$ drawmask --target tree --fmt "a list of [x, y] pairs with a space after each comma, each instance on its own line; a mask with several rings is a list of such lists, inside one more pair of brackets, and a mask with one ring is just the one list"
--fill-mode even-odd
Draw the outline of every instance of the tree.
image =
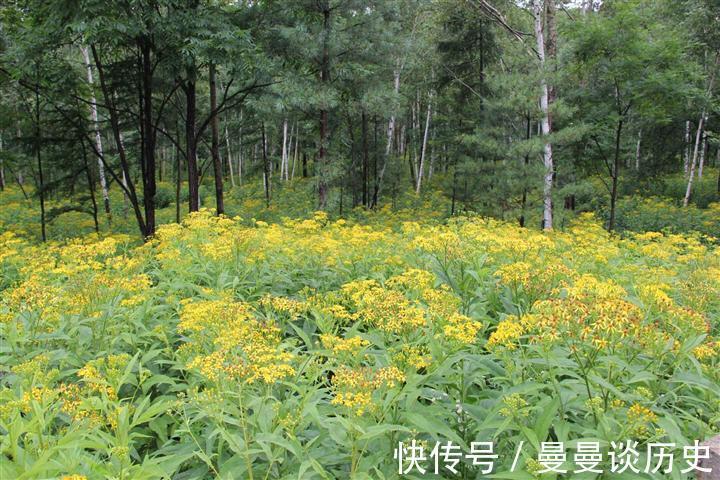
[[632, 112], [660, 123], [667, 122], [674, 111], [678, 111], [693, 92], [693, 63], [685, 51], [686, 41], [681, 32], [659, 22], [650, 2], [634, 0], [625, 2], [618, 1], [606, 2], [600, 12], [567, 25], [569, 56], [572, 63], [565, 65], [568, 75], [567, 82], [582, 86], [573, 91], [571, 100], [580, 112], [588, 132], [584, 139], [589, 145], [591, 168], [595, 169], [593, 162], [599, 161], [604, 165], [606, 174], [600, 176], [610, 194], [608, 231], [615, 230], [616, 210], [627, 128]]

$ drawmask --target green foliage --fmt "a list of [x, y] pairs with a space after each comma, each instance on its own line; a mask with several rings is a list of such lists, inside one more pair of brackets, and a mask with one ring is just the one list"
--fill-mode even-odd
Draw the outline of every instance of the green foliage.
[[[3, 374], [0, 392], [0, 475], [10, 478], [171, 478], [394, 478], [398, 468], [391, 454], [399, 441], [451, 441], [466, 448], [469, 442], [493, 440], [499, 457], [494, 473], [507, 477], [519, 442], [525, 444], [515, 473], [533, 479], [540, 442], [596, 439], [603, 445], [626, 438], [684, 444], [711, 434], [720, 426], [718, 363], [718, 253], [692, 236], [635, 235], [623, 241], [610, 237], [592, 217], [573, 223], [571, 233], [550, 236], [504, 223], [464, 217], [445, 224], [408, 222], [383, 212], [368, 220], [375, 225], [330, 220], [324, 213], [276, 224], [244, 224], [200, 212], [179, 225], [164, 226], [150, 245], [130, 247], [127, 236], [95, 237], [37, 247], [9, 234], [2, 235], [0, 302]], [[566, 323], [552, 318], [579, 303], [591, 313]], [[473, 479], [479, 472], [468, 462], [461, 463], [462, 473]], [[621, 335], [605, 326], [616, 320], [628, 331]], [[662, 271], [667, 283], [658, 283], [654, 271]]]

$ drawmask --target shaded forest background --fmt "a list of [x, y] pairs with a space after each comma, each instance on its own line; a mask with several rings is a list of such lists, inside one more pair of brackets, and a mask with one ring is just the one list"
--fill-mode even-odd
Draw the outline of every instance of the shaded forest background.
[[507, 219], [532, 228], [561, 228], [577, 211], [597, 211], [609, 230], [693, 230], [720, 237], [720, 151], [717, 73], [720, 61], [720, 6], [715, 0], [535, 1], [432, 0], [165, 1], [5, 1], [0, 8], [0, 175], [1, 227], [21, 226], [42, 239], [75, 235], [84, 230], [135, 232], [143, 238], [151, 237], [159, 223], [177, 221], [185, 214], [207, 206], [221, 213], [271, 219], [321, 209], [335, 215], [366, 215], [375, 210], [406, 210], [419, 218], [474, 213]]

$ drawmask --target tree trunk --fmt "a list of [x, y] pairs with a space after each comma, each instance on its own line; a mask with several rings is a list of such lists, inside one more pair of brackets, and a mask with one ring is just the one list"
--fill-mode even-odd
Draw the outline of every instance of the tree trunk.
[[209, 66], [210, 107], [211, 113], [211, 153], [213, 166], [216, 203], [216, 212], [218, 216], [224, 214], [223, 180], [222, 173], [222, 167], [219, 152], [219, 133], [218, 116], [216, 112], [217, 108], [216, 77], [216, 71], [215, 64], [211, 62]]
[[227, 119], [225, 122], [225, 130], [226, 150], [226, 154], [229, 171], [231, 183], [231, 185], [234, 189], [235, 185], [234, 170], [233, 164], [233, 160], [231, 152], [231, 147], [229, 135], [227, 125]]
[[420, 194], [427, 148], [428, 139], [428, 135], [429, 131], [432, 112], [432, 92], [428, 96], [428, 104], [427, 109], [425, 126], [421, 150], [419, 166], [417, 178], [416, 189], [416, 194]]
[[271, 166], [269, 160], [267, 153], [267, 145], [266, 138], [265, 125], [263, 121], [261, 128], [262, 132], [262, 148], [263, 170], [264, 191], [265, 191], [266, 206], [269, 207], [271, 198], [270, 171]]
[[[541, 125], [542, 135], [546, 138], [544, 146], [543, 162], [545, 169], [543, 187], [543, 229], [550, 230], [553, 228], [553, 209], [552, 196], [554, 169], [553, 160], [552, 146], [550, 142], [547, 138], [551, 133], [551, 129], [549, 109], [549, 93], [548, 86], [544, 71], [541, 78], [541, 90], [540, 105], [542, 113]], [[535, 32], [538, 55], [540, 62], [540, 69], [545, 70], [545, 44], [543, 31], [542, 12], [542, 0], [534, 0], [533, 3]]]
[[[327, 175], [327, 156], [328, 130], [329, 114], [326, 106], [323, 106], [320, 111], [320, 142], [318, 154], [318, 167], [316, 170], [316, 175], [318, 179], [318, 199], [319, 209], [324, 210], [327, 205], [328, 190]], [[330, 65], [329, 48], [330, 26], [330, 16], [331, 12], [328, 0], [322, 2], [323, 26], [322, 57], [320, 73], [320, 79], [323, 86], [327, 86], [330, 81]]]
[[365, 207], [369, 207], [369, 187], [369, 158], [368, 135], [367, 115], [363, 108], [361, 115], [362, 131], [362, 203]]
[[703, 111], [699, 121], [696, 136], [695, 144], [691, 160], [686, 191], [683, 202], [684, 207], [688, 206], [691, 195], [699, 151], [705, 116], [705, 109]]
[[[393, 139], [395, 135], [396, 119], [394, 111], [391, 114], [388, 124], [386, 148], [382, 166], [376, 180], [373, 193], [372, 208], [377, 206], [379, 194], [386, 169], [392, 149]], [[394, 91], [396, 98], [399, 93], [400, 81], [401, 65], [399, 62], [394, 72]]]
[[[105, 102], [107, 106], [110, 120], [111, 128], [114, 136], [122, 171], [122, 179], [117, 177], [112, 170], [108, 169], [115, 181], [122, 185], [124, 191], [131, 203], [141, 235], [145, 238], [145, 234], [146, 230], [145, 221], [139, 207], [139, 204], [134, 184], [130, 176], [130, 172], [121, 132], [119, 124], [119, 120], [112, 93], [105, 81], [104, 71], [103, 66], [95, 46], [91, 44], [91, 50], [98, 74], [99, 81]], [[104, 165], [106, 165], [103, 157], [99, 156]]]
[[152, 93], [153, 79], [153, 68], [151, 54], [150, 40], [145, 36], [141, 42], [142, 65], [143, 109], [144, 134], [143, 150], [145, 166], [143, 173], [143, 196], [145, 211], [145, 239], [151, 237], [155, 232], [155, 206], [156, 184], [155, 174], [156, 170], [155, 157], [155, 131], [153, 123]]
[[411, 108], [411, 134], [409, 135], [412, 146], [412, 155], [408, 158], [410, 163], [411, 185], [412, 187], [416, 187], [417, 181], [417, 168], [419, 161], [419, 150], [421, 147], [418, 140], [418, 132], [420, 128], [420, 123], [419, 119], [420, 111], [420, 106], [419, 93], [416, 89], [416, 97]]
[[407, 148], [405, 153], [406, 159], [408, 163], [409, 171], [411, 178], [411, 185], [415, 185], [416, 181], [415, 168], [415, 164], [412, 157], [415, 153], [413, 148], [412, 156], [410, 150], [411, 149]]
[[640, 170], [641, 148], [642, 134], [642, 130], [638, 130], [638, 138], [636, 146], [635, 159], [635, 170], [638, 171]]
[[[35, 128], [34, 143], [38, 172], [39, 186], [38, 190], [40, 202], [41, 216], [41, 235], [43, 243], [47, 240], [46, 231], [45, 208], [45, 190], [42, 166], [41, 151], [40, 103], [39, 90], [39, 78], [36, 79], [35, 94]], [[39, 76], [39, 68], [36, 64], [36, 76]]]
[[[557, 60], [557, 54], [558, 36], [556, 24], [556, 7], [555, 0], [544, 0], [545, 6], [545, 25], [547, 30], [546, 49], [546, 57], [550, 60], [553, 71], [557, 70], [556, 58]], [[548, 102], [550, 107], [553, 105], [556, 99], [556, 88], [553, 82], [548, 82]], [[552, 129], [552, 119], [550, 116], [550, 125]]]
[[109, 196], [104, 166], [100, 157], [103, 153], [102, 137], [99, 126], [96, 98], [93, 89], [93, 77], [89, 54], [87, 47], [81, 46], [81, 51], [86, 65], [88, 82], [91, 94], [91, 117], [95, 131], [95, 138], [96, 148], [98, 152], [98, 172], [104, 204], [104, 208], [109, 224], [111, 223], [111, 214]]
[[688, 119], [685, 126], [685, 142], [684, 161], [683, 170], [685, 175], [687, 175], [689, 169], [690, 159], [690, 122]]
[[81, 140], [80, 142], [85, 172], [91, 199], [92, 208], [95, 232], [99, 234], [98, 211], [97, 204], [95, 196], [95, 192], [94, 183], [88, 161], [87, 160], [87, 151], [86, 153], [84, 142]]
[[[691, 195], [693, 183], [693, 179], [695, 172], [701, 140], [701, 136], [704, 128], [704, 124], [706, 117], [708, 111], [704, 107], [699, 120], [698, 127], [696, 134], [695, 144], [691, 161], [686, 192], [683, 202], [684, 207], [688, 206]], [[712, 94], [715, 78], [717, 68], [720, 63], [720, 51], [716, 55], [714, 65], [711, 72], [708, 84], [707, 93], [709, 97]]]
[[186, 117], [185, 121], [186, 151], [188, 172], [189, 212], [195, 212], [199, 210], [199, 174], [197, 162], [196, 127], [196, 86], [192, 71], [185, 85], [186, 103]]
[[[175, 153], [176, 183], [175, 199], [176, 219], [176, 223], [180, 223], [181, 216], [180, 211], [181, 187], [182, 177], [181, 160], [181, 156], [180, 149], [178, 144], [175, 149]], [[180, 138], [180, 131], [179, 125], [176, 124], [176, 138]]]
[[294, 147], [293, 159], [293, 163], [291, 175], [291, 180], [294, 179], [294, 178], [296, 167], [298, 156], [298, 147], [300, 139], [299, 131], [299, 127], [296, 120], [295, 125], [296, 135]]
[[283, 133], [281, 165], [280, 172], [280, 176], [281, 180], [287, 180], [288, 160], [288, 123], [287, 118], [283, 118]]
[[615, 229], [616, 217], [616, 206], [618, 194], [618, 185], [620, 162], [620, 144], [624, 120], [621, 117], [617, 125], [615, 139], [615, 149], [612, 173], [611, 200], [610, 211], [610, 215], [608, 227], [608, 231], [611, 232]]
[[[702, 179], [705, 160], [705, 158], [707, 151], [707, 135], [704, 131], [702, 137], [702, 142], [699, 155], [698, 175], [698, 179]], [[703, 123], [707, 124], [708, 119], [706, 114], [705, 122]]]
[[430, 150], [428, 170], [428, 174], [427, 178], [428, 182], [431, 180], [434, 173], [435, 164], [435, 160], [436, 154], [434, 146], [436, 134], [436, 130], [433, 126], [431, 132], [431, 138], [430, 143], [432, 144]]

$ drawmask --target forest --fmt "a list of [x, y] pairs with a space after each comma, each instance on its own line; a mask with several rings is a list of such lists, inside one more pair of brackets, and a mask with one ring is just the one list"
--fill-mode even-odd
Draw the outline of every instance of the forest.
[[5, 0], [0, 3], [0, 479], [168, 479], [613, 478], [713, 478], [720, 473], [720, 63], [720, 3], [716, 0]]

